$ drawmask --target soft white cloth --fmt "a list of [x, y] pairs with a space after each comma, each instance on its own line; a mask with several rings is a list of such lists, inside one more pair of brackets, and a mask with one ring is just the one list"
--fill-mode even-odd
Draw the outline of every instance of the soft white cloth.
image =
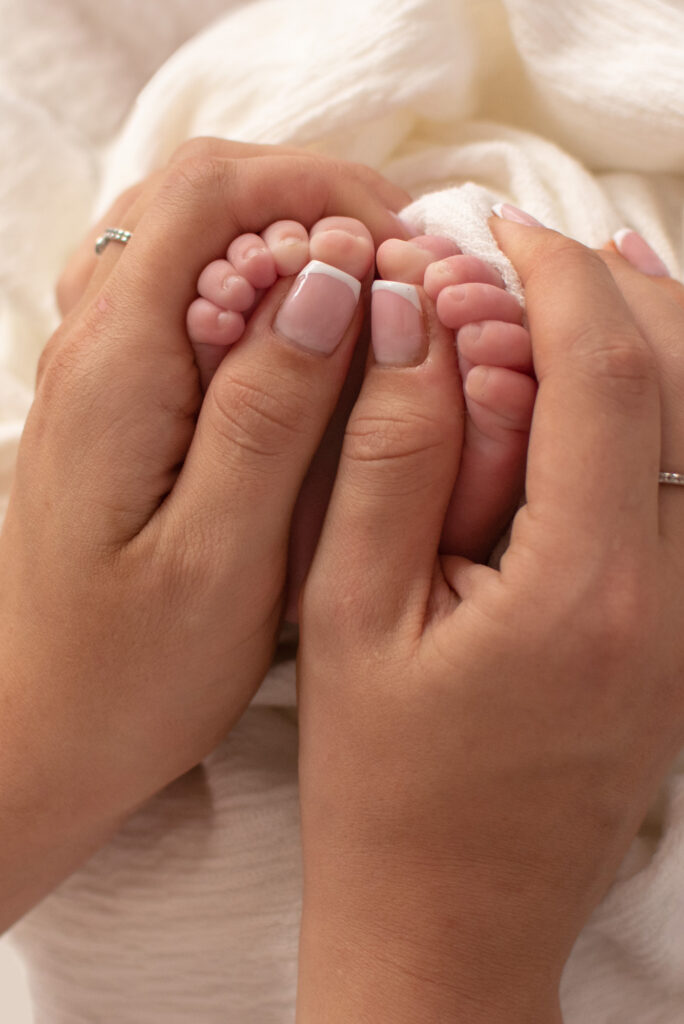
[[[132, 0], [103, 6], [96, 0], [0, 0], [0, 137], [6, 157], [0, 173], [0, 501], [5, 501], [20, 428], [28, 405], [37, 355], [56, 319], [52, 289], [60, 266], [91, 220], [120, 190], [165, 160], [182, 139], [198, 134], [304, 145], [373, 165], [418, 197], [407, 215], [416, 226], [450, 235], [467, 251], [492, 258], [515, 291], [518, 279], [491, 240], [484, 221], [492, 199], [511, 199], [549, 225], [597, 246], [624, 224], [640, 230], [678, 276], [684, 263], [684, 8], [680, 0], [331, 0], [253, 0], [252, 4], [201, 0]], [[165, 790], [130, 820], [117, 837], [13, 929], [15, 941], [28, 957], [38, 1024], [188, 1024], [278, 1024], [293, 1019], [300, 887], [293, 662], [287, 648], [238, 727], [204, 765]], [[684, 762], [667, 779], [611, 890], [579, 938], [564, 974], [562, 996], [566, 1024], [671, 1024], [684, 1019]], [[181, 41], [223, 11], [229, 12], [181, 48], [143, 89], [120, 132], [114, 131], [147, 76]]]

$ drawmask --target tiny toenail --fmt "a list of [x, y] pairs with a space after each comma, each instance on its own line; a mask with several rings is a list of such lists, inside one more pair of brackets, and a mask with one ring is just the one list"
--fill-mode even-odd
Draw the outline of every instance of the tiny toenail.
[[477, 342], [480, 338], [485, 327], [479, 323], [470, 323], [461, 328], [457, 333], [457, 342], [464, 340], [471, 343]]
[[477, 365], [470, 370], [466, 378], [464, 386], [467, 395], [477, 401], [483, 397], [488, 377], [489, 377], [491, 368], [485, 365]]
[[530, 214], [509, 203], [500, 203], [492, 206], [492, 212], [498, 217], [502, 219], [530, 226], [543, 227], [542, 223]]

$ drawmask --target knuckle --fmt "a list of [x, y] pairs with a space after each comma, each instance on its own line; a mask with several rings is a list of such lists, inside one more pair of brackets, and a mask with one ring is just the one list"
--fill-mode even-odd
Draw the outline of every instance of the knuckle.
[[193, 155], [177, 161], [167, 169], [161, 192], [176, 201], [180, 198], [193, 200], [208, 195], [223, 195], [229, 181], [234, 177], [236, 161], [210, 153], [202, 155]]
[[418, 490], [425, 484], [425, 455], [436, 449], [444, 449], [447, 440], [444, 425], [433, 418], [416, 410], [403, 416], [361, 413], [352, 416], [348, 424], [341, 458], [350, 463], [370, 465], [376, 467], [391, 466], [396, 473], [400, 466], [407, 479], [413, 479]]
[[572, 280], [578, 277], [585, 278], [590, 276], [596, 279], [609, 281], [609, 272], [603, 259], [597, 252], [566, 236], [550, 231], [545, 241], [544, 258], [537, 261], [529, 273], [527, 283], [535, 282], [543, 294], [559, 278]]
[[213, 405], [213, 426], [220, 438], [252, 456], [267, 457], [275, 462], [293, 446], [305, 431], [310, 419], [307, 414], [303, 394], [288, 381], [284, 381], [272, 372], [268, 376], [264, 374], [258, 383], [247, 378], [234, 375], [217, 376], [208, 394]]
[[382, 187], [387, 184], [386, 179], [379, 172], [372, 168], [357, 162], [340, 163], [341, 170], [348, 175], [352, 175], [361, 183], [371, 189]]
[[657, 590], [649, 585], [650, 576], [648, 568], [636, 564], [636, 560], [626, 559], [620, 565], [602, 566], [600, 576], [595, 578], [590, 594], [578, 594], [571, 617], [574, 626], [573, 633], [582, 640], [581, 650], [595, 670], [599, 668], [607, 680], [611, 675], [611, 669], [623, 669], [627, 664], [631, 667], [642, 660], [657, 627], [658, 613], [652, 596]]
[[604, 326], [598, 332], [590, 322], [575, 334], [572, 348], [581, 353], [587, 374], [596, 380], [603, 391], [608, 386], [618, 397], [630, 400], [649, 397], [654, 394], [658, 384], [657, 365], [653, 354], [646, 342], [634, 331], [630, 331], [625, 324], [617, 322], [612, 326]]
[[102, 383], [96, 371], [96, 366], [102, 362], [102, 353], [107, 347], [106, 343], [105, 324], [93, 309], [84, 311], [74, 323], [65, 322], [56, 331], [47, 344], [39, 362], [37, 381], [40, 389], [41, 401], [50, 403], [54, 401], [67, 405], [88, 401], [89, 397], [96, 402], [98, 389], [101, 390]]
[[255, 197], [257, 208], [268, 205], [273, 189], [273, 172], [279, 165], [282, 172], [282, 180], [290, 180], [296, 189], [300, 211], [309, 211], [307, 220], [312, 223], [327, 210], [335, 186], [334, 179], [330, 172], [330, 161], [316, 155], [298, 154], [275, 157], [270, 161], [270, 169], [263, 162], [258, 169], [244, 167], [243, 172], [249, 175], [249, 187]]
[[43, 397], [47, 397], [53, 392], [69, 386], [69, 382], [78, 375], [79, 358], [82, 348], [81, 342], [75, 340], [75, 335], [64, 336], [58, 331], [47, 344], [39, 362], [39, 372]]
[[52, 336], [43, 349], [39, 357], [36, 370], [36, 376], [35, 381], [37, 389], [40, 385], [45, 375], [47, 368], [55, 353], [58, 343], [58, 336], [56, 334]]
[[170, 158], [169, 166], [187, 160], [202, 159], [213, 156], [221, 152], [221, 146], [222, 140], [209, 136], [198, 136], [185, 141], [178, 146]]

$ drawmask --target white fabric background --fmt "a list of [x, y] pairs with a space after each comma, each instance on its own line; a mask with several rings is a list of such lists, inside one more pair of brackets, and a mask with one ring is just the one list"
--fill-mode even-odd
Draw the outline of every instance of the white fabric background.
[[[484, 222], [491, 198], [509, 198], [551, 225], [596, 246], [625, 224], [640, 230], [679, 276], [684, 265], [684, 2], [680, 0], [380, 0], [254, 0], [250, 3], [172, 0], [132, 0], [102, 6], [98, 0], [0, 0], [0, 141], [7, 156], [0, 167], [0, 513], [4, 504], [38, 354], [55, 322], [54, 282], [60, 267], [93, 216], [124, 187], [164, 161], [183, 138], [205, 133], [261, 142], [292, 142], [372, 164], [422, 199], [409, 212], [414, 223], [452, 235], [466, 250], [492, 256], [515, 290], [516, 277], [494, 248]], [[292, 1019], [300, 875], [296, 788], [296, 727], [292, 662], [285, 661], [271, 676], [237, 728], [201, 769], [172, 785], [135, 816], [112, 842], [14, 928], [13, 938], [29, 962], [37, 1023], [188, 1024], [276, 1024]], [[606, 898], [585, 928], [566, 969], [562, 994], [566, 1024], [673, 1024], [684, 1019], [684, 782], [681, 763], [673, 768]]]
[[0, 1008], [5, 1019], [13, 1024], [32, 1024], [32, 1014], [30, 1006], [30, 999], [25, 968], [17, 952], [12, 948], [9, 938], [1, 938], [0, 943]]

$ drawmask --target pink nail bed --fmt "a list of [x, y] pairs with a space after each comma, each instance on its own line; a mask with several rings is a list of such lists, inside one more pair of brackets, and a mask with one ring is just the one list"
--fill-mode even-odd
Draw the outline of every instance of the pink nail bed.
[[354, 315], [360, 295], [361, 285], [357, 279], [339, 269], [314, 259], [299, 274], [277, 315], [274, 326], [275, 330], [285, 338], [307, 349], [328, 355], [334, 351], [342, 339]]
[[415, 286], [398, 282], [376, 281], [373, 285], [371, 315], [373, 352], [377, 363], [382, 365], [397, 366], [415, 365], [423, 361], [426, 353], [426, 347], [421, 304]]
[[647, 242], [638, 233], [631, 229], [622, 229], [613, 236], [613, 240], [618, 251], [632, 266], [646, 274], [652, 276], [671, 277], [670, 272], [665, 264]]
[[492, 206], [492, 212], [498, 217], [502, 219], [530, 226], [544, 227], [544, 225], [531, 215], [509, 203], [500, 203]]

